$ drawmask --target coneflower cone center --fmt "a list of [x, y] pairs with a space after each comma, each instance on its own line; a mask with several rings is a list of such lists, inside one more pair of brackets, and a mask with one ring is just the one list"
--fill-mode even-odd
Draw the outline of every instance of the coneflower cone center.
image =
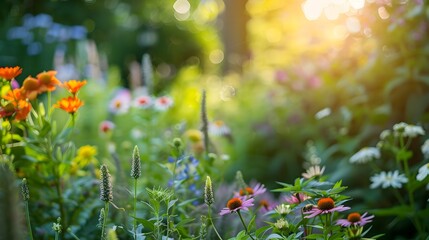
[[355, 223], [360, 221], [361, 219], [361, 215], [358, 213], [350, 213], [347, 218], [348, 221], [352, 223]]
[[239, 192], [241, 196], [249, 195], [253, 195], [254, 193], [253, 189], [251, 187], [247, 187], [245, 188], [240, 190], [240, 192]]
[[323, 211], [324, 210], [329, 210], [334, 208], [335, 206], [335, 205], [334, 201], [330, 198], [322, 198], [318, 201], [317, 205], [319, 209]]
[[228, 207], [231, 211], [232, 210], [236, 209], [242, 206], [242, 200], [239, 198], [233, 198], [229, 200], [227, 204], [227, 209]]
[[260, 206], [266, 209], [267, 211], [269, 208], [269, 204], [267, 200], [264, 199], [259, 202]]

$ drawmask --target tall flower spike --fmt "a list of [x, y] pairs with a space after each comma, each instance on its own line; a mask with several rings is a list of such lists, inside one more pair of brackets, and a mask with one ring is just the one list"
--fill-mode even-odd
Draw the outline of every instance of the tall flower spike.
[[145, 54], [143, 55], [142, 64], [142, 72], [143, 82], [146, 87], [147, 87], [149, 95], [153, 93], [153, 73], [151, 59], [149, 54]]
[[30, 197], [29, 190], [26, 178], [25, 177], [22, 181], [21, 187], [21, 191], [23, 198], [24, 201], [28, 201]]
[[205, 203], [209, 206], [211, 206], [214, 202], [214, 197], [212, 185], [211, 178], [208, 176], [207, 176], [205, 184], [204, 195], [205, 199]]
[[111, 177], [108, 170], [106, 165], [103, 164], [100, 169], [101, 171], [100, 193], [100, 199], [105, 202], [109, 202], [113, 200], [112, 189]]
[[206, 105], [206, 94], [205, 90], [202, 91], [201, 110], [201, 114], [202, 126], [201, 131], [203, 132], [204, 140], [204, 146], [206, 154], [206, 158], [209, 151], [208, 147], [209, 147], [208, 125], [208, 121]]
[[131, 177], [135, 179], [138, 179], [141, 175], [141, 164], [139, 150], [137, 146], [137, 144], [134, 148], [132, 158], [131, 173]]

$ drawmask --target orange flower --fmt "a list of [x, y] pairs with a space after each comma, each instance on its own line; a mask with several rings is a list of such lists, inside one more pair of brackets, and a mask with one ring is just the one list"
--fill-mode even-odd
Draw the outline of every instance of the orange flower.
[[63, 109], [65, 111], [71, 114], [73, 114], [84, 104], [81, 100], [76, 97], [67, 97], [69, 98], [64, 98], [57, 102], [57, 104], [54, 104], [54, 107]]
[[7, 104], [6, 106], [2, 107], [0, 107], [0, 116], [1, 118], [8, 117], [14, 115], [14, 119], [18, 121], [25, 120], [29, 113], [31, 109], [31, 104], [25, 100], [19, 100], [16, 102]]
[[41, 85], [41, 92], [48, 91], [53, 91], [56, 89], [56, 85], [62, 84], [61, 83], [55, 76], [57, 72], [52, 70], [51, 71], [39, 73], [37, 76], [37, 78], [39, 81]]
[[67, 82], [66, 82], [63, 84], [64, 88], [68, 90], [74, 97], [78, 91], [79, 91], [82, 86], [86, 85], [87, 81], [85, 80], [83, 81], [71, 80]]
[[30, 76], [26, 78], [23, 83], [23, 86], [21, 87], [22, 95], [31, 100], [35, 99], [40, 92], [41, 94], [41, 84], [39, 80]]
[[3, 96], [3, 100], [4, 99], [11, 102], [15, 105], [16, 105], [17, 101], [20, 100], [25, 100], [26, 98], [26, 96], [22, 93], [22, 89], [12, 89], [14, 90], [10, 90]]
[[14, 67], [1, 67], [0, 70], [0, 78], [3, 78], [9, 81], [10, 81], [22, 73], [22, 68], [16, 66]]
[[28, 102], [24, 100], [19, 100], [18, 105], [16, 109], [15, 120], [19, 121], [21, 120], [25, 120], [27, 116], [31, 109], [31, 104]]

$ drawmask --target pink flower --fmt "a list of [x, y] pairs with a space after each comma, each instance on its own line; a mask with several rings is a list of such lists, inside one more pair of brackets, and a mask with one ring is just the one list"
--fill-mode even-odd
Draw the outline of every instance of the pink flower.
[[244, 196], [255, 197], [255, 196], [263, 194], [265, 191], [266, 193], [266, 189], [263, 184], [257, 183], [253, 188], [251, 187], [245, 187], [247, 188], [240, 189], [240, 191], [235, 193], [234, 196], [235, 197], [242, 197]]
[[151, 106], [152, 104], [152, 100], [150, 96], [140, 96], [135, 99], [134, 100], [133, 105], [138, 108], [145, 109]]
[[355, 226], [363, 226], [368, 223], [371, 222], [374, 217], [374, 215], [365, 216], [367, 215], [367, 212], [366, 212], [361, 216], [359, 213], [355, 212], [354, 213], [350, 213], [347, 218], [348, 219], [341, 219], [337, 220], [337, 225], [340, 225], [344, 227]]
[[305, 201], [306, 200], [311, 198], [303, 193], [296, 193], [290, 196], [286, 196], [285, 198], [285, 201], [290, 204], [298, 204]]
[[253, 203], [254, 199], [252, 198], [247, 199], [236, 197], [231, 199], [227, 202], [227, 207], [222, 209], [219, 214], [220, 215], [224, 215], [242, 210], [248, 211], [249, 210], [248, 208], [255, 205]]
[[131, 95], [129, 91], [130, 90], [121, 89], [111, 101], [109, 105], [109, 111], [114, 114], [123, 114], [127, 113], [130, 107], [131, 103]]
[[346, 207], [342, 205], [336, 206], [335, 205], [334, 201], [332, 198], [328, 197], [329, 198], [321, 198], [318, 200], [317, 207], [313, 207], [313, 208], [303, 213], [308, 214], [310, 214], [304, 217], [307, 218], [312, 218], [317, 216], [321, 214], [326, 214], [334, 212], [341, 212], [350, 209], [350, 207]]
[[107, 133], [111, 131], [115, 128], [115, 124], [112, 122], [107, 120], [105, 121], [104, 121], [100, 123], [100, 127], [99, 127], [101, 132], [103, 133]]
[[165, 96], [163, 96], [156, 99], [154, 104], [154, 108], [159, 111], [165, 111], [170, 108], [173, 104], [173, 100], [169, 97]]

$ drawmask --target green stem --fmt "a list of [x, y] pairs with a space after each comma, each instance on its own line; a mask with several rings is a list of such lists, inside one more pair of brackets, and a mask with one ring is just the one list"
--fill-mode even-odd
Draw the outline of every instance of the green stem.
[[59, 232], [55, 231], [55, 240], [58, 240], [59, 238]]
[[[66, 215], [63, 200], [61, 186], [61, 178], [58, 172], [57, 175], [57, 180], [55, 186], [56, 184], [56, 189], [58, 197], [58, 203], [60, 210], [61, 225], [65, 228], [67, 228], [66, 219]], [[64, 238], [64, 233], [62, 233], [62, 238]]]
[[251, 235], [249, 232], [247, 227], [246, 224], [245, 224], [241, 214], [239, 210], [238, 209], [237, 214], [238, 214], [243, 225], [245, 229], [246, 234], [250, 236], [249, 237], [253, 240], [255, 240]]
[[106, 202], [105, 205], [104, 212], [104, 216], [102, 228], [101, 237], [100, 239], [102, 240], [106, 239], [106, 234], [105, 229], [107, 221], [109, 209], [109, 202]]
[[67, 230], [72, 237], [76, 240], [80, 240], [72, 231], [69, 227]]
[[32, 232], [32, 230], [31, 225], [29, 212], [28, 201], [25, 201], [25, 206], [26, 214], [27, 224], [30, 237], [31, 240], [35, 239], [34, 238]]
[[223, 240], [219, 233], [218, 232], [212, 220], [211, 213], [211, 206], [209, 206], [208, 211], [208, 217], [211, 225], [212, 225], [215, 232], [217, 236], [220, 240]]
[[47, 98], [48, 104], [47, 102], [48, 112], [48, 119], [51, 119], [51, 102], [52, 100], [51, 91], [48, 91], [47, 94]]
[[133, 225], [134, 229], [134, 239], [137, 239], [137, 221], [136, 217], [137, 218], [136, 214], [137, 210], [136, 211], [137, 197], [137, 178], [135, 178], [134, 181], [134, 221]]

